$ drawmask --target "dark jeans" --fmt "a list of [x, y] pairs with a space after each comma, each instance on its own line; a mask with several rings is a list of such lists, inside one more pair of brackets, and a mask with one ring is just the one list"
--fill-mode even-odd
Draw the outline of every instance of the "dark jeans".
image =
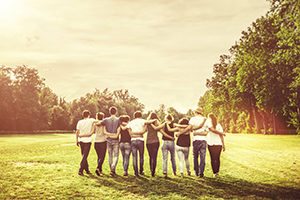
[[104, 142], [96, 142], [94, 143], [94, 147], [96, 151], [98, 159], [97, 157], [97, 164], [98, 162], [97, 169], [99, 169], [101, 173], [102, 171], [102, 166], [105, 158], [107, 146], [107, 142], [106, 141]]
[[87, 172], [89, 171], [87, 159], [90, 151], [91, 143], [86, 143], [80, 142], [81, 153], [82, 155], [82, 160], [81, 160], [79, 172], [83, 172], [83, 170], [87, 171]]
[[159, 142], [155, 143], [147, 144], [146, 145], [148, 151], [149, 157], [149, 161], [151, 174], [152, 176], [156, 174], [155, 173], [157, 162], [157, 157], [159, 146]]
[[143, 173], [144, 157], [144, 141], [140, 140], [133, 140], [132, 142], [131, 140], [131, 145], [133, 161], [133, 166], [135, 173], [135, 175], [138, 175], [138, 171], [137, 156], [137, 152], [139, 152], [140, 164], [140, 168], [139, 172], [142, 173]]
[[220, 164], [220, 156], [222, 148], [222, 145], [216, 145], [210, 146], [209, 144], [208, 149], [210, 154], [211, 160], [211, 164], [214, 175], [215, 174], [219, 172]]
[[[194, 168], [196, 176], [203, 175], [204, 173], [205, 167], [206, 149], [207, 142], [204, 140], [196, 140], [194, 141], [193, 142], [193, 154]], [[199, 155], [200, 157], [200, 166], [199, 163]]]

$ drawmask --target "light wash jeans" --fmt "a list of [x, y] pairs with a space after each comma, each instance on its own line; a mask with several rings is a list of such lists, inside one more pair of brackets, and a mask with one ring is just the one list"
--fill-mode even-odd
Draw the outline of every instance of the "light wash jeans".
[[168, 140], [164, 140], [163, 143], [162, 147], [163, 161], [163, 173], [166, 174], [167, 174], [167, 170], [168, 156], [168, 151], [170, 152], [171, 160], [172, 165], [173, 173], [176, 173], [176, 169], [175, 152], [175, 146], [174, 141]]
[[[193, 141], [193, 154], [194, 168], [196, 176], [203, 176], [205, 168], [206, 149], [207, 144], [208, 143], [204, 140], [197, 140]], [[200, 157], [200, 166], [199, 163], [199, 155]]]
[[175, 148], [179, 159], [179, 165], [180, 173], [183, 173], [184, 171], [183, 162], [185, 161], [187, 172], [190, 172], [189, 155], [189, 147], [185, 147], [177, 146], [177, 144]]
[[116, 167], [117, 165], [119, 154], [119, 141], [117, 140], [108, 140], [107, 143], [107, 147], [109, 159], [109, 164], [111, 172], [115, 172]]
[[[136, 176], [138, 176], [138, 173], [139, 171], [141, 175], [143, 173], [144, 157], [144, 141], [140, 140], [135, 140], [131, 141], [131, 146], [133, 162], [133, 166], [135, 173]], [[138, 164], [137, 160], [138, 154], [137, 152], [139, 152], [140, 164], [140, 169], [138, 172]]]
[[124, 173], [127, 173], [128, 171], [129, 162], [131, 151], [131, 144], [128, 142], [121, 142], [120, 145], [120, 149], [123, 159], [123, 165]]

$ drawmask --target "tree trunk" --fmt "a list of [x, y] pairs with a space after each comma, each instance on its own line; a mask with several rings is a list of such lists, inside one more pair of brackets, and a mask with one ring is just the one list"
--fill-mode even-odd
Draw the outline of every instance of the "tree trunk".
[[260, 124], [261, 120], [261, 117], [257, 110], [258, 109], [254, 106], [253, 105], [252, 110], [254, 118], [254, 121], [256, 132], [260, 134], [261, 132], [261, 122]]
[[275, 113], [272, 113], [272, 122], [273, 130], [272, 134], [278, 134], [278, 132], [276, 122], [276, 117]]

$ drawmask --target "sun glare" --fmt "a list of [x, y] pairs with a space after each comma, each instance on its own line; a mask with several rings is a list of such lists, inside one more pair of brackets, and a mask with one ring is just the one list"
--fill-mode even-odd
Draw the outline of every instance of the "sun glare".
[[18, 8], [19, 0], [0, 0], [0, 19], [5, 19], [7, 20], [13, 18], [17, 13], [18, 12]]

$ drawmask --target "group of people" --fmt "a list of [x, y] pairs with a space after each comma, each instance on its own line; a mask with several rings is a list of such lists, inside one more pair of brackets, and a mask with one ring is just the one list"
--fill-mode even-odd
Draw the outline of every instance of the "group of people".
[[[186, 168], [187, 174], [191, 175], [189, 160], [189, 154], [191, 143], [191, 134], [192, 136], [193, 157], [195, 176], [204, 177], [206, 150], [208, 148], [210, 154], [212, 170], [215, 176], [219, 176], [220, 162], [220, 155], [223, 148], [225, 152], [224, 135], [223, 130], [214, 114], [209, 114], [207, 118], [203, 116], [203, 112], [201, 108], [197, 108], [194, 112], [194, 116], [189, 120], [185, 118], [180, 119], [176, 124], [171, 114], [167, 114], [163, 123], [159, 118], [155, 112], [150, 113], [147, 120], [143, 119], [140, 111], [134, 112], [134, 119], [130, 121], [130, 117], [127, 115], [116, 116], [117, 112], [116, 106], [109, 109], [110, 117], [104, 118], [104, 114], [100, 112], [96, 114], [96, 119], [92, 118], [88, 110], [83, 111], [82, 115], [83, 119], [78, 121], [76, 129], [76, 138], [77, 146], [81, 147], [82, 158], [78, 174], [83, 176], [83, 172], [90, 173], [87, 159], [89, 154], [92, 140], [92, 135], [95, 134], [94, 145], [97, 155], [97, 161], [98, 165], [95, 172], [99, 177], [102, 173], [102, 167], [106, 153], [108, 150], [109, 165], [111, 170], [110, 174], [115, 176], [120, 150], [123, 158], [123, 164], [124, 176], [128, 176], [128, 171], [130, 156], [132, 154], [133, 165], [135, 176], [144, 175], [144, 136], [147, 132], [146, 141], [146, 145], [149, 155], [149, 160], [151, 175], [154, 178], [157, 164], [157, 156], [160, 143], [158, 135], [161, 133], [163, 143], [161, 148], [163, 157], [163, 176], [167, 177], [168, 154], [170, 153], [170, 157], [173, 173], [176, 176], [176, 169], [175, 152], [178, 154], [180, 174], [184, 178], [184, 161]], [[139, 167], [138, 164], [138, 154], [139, 156]]]

